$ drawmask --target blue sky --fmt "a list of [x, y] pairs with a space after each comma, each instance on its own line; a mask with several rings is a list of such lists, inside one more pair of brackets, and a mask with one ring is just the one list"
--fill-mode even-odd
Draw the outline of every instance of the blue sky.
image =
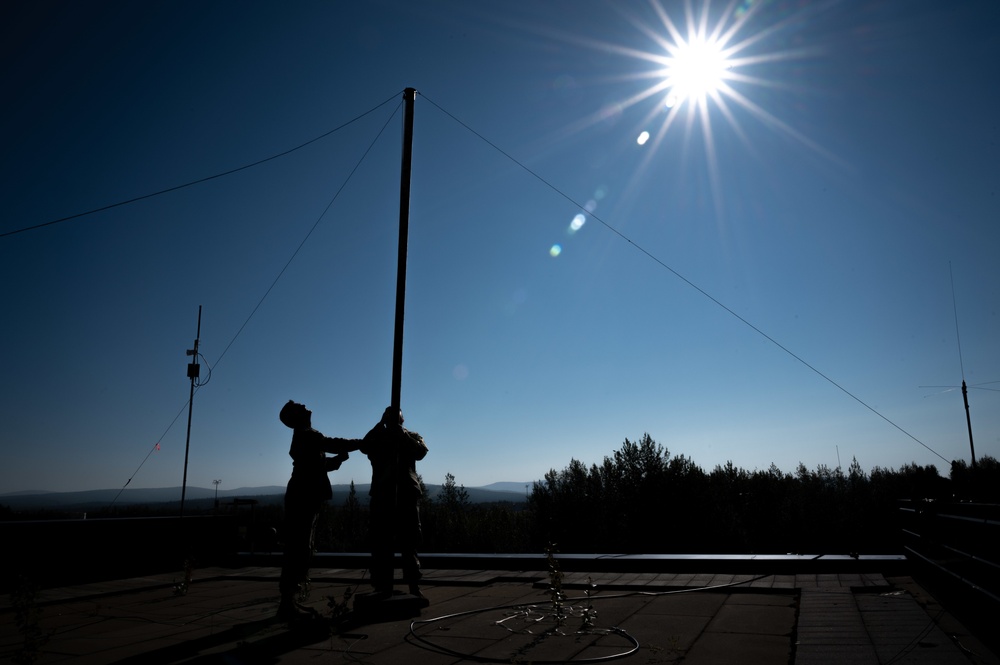
[[[922, 387], [969, 384], [976, 453], [997, 456], [1000, 445], [1000, 228], [997, 224], [999, 80], [994, 31], [1000, 8], [990, 2], [909, 0], [756, 1], [689, 2], [500, 2], [102, 3], [4, 3], [0, 71], [4, 92], [0, 239], [5, 367], [0, 404], [0, 491], [172, 486], [182, 482], [189, 358], [201, 305], [201, 352], [214, 371], [194, 398], [188, 484], [227, 488], [286, 483], [290, 433], [276, 418], [288, 398], [310, 405], [317, 429], [334, 436], [362, 437], [390, 401], [403, 88], [417, 88], [402, 389], [407, 425], [425, 436], [431, 452], [419, 468], [427, 482], [440, 483], [449, 472], [467, 486], [536, 479], [576, 458], [590, 465], [643, 433], [708, 470], [728, 460], [747, 469], [858, 462], [865, 470], [970, 457], [961, 391]], [[722, 93], [666, 105], [671, 49], [704, 17], [709, 34], [720, 24], [730, 50]], [[57, 224], [10, 233], [229, 171], [299, 146], [360, 116], [359, 120], [299, 150], [237, 173]], [[368, 482], [369, 463], [357, 454], [332, 479]], [[581, 206], [590, 210], [581, 228], [570, 227]]]

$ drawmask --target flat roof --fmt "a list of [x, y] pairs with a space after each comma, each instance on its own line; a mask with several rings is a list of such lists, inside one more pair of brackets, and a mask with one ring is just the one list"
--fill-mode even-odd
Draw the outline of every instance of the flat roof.
[[[564, 570], [559, 583], [566, 599], [553, 602], [553, 579], [546, 571], [432, 566], [426, 561], [421, 588], [430, 606], [415, 610], [404, 603], [383, 613], [334, 622], [337, 612], [353, 611], [355, 598], [369, 591], [367, 572], [363, 567], [329, 567], [321, 556], [312, 571], [310, 594], [303, 602], [321, 618], [294, 626], [276, 620], [278, 567], [195, 568], [185, 589], [183, 572], [37, 591], [26, 606], [34, 610], [38, 663], [87, 662], [114, 663], [299, 663], [323, 661], [382, 663], [418, 662], [422, 665], [464, 662], [606, 662], [710, 664], [747, 663], [814, 665], [829, 663], [999, 663], [998, 659], [910, 577], [857, 571], [781, 573], [714, 571], [704, 560], [702, 572]], [[0, 621], [0, 660], [10, 660], [27, 646], [15, 620]], [[0, 598], [0, 612], [11, 617], [13, 597]]]

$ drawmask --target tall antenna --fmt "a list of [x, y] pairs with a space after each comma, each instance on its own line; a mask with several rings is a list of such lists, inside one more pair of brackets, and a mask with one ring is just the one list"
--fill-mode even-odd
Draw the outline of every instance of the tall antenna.
[[953, 308], [956, 331], [956, 335], [960, 364], [960, 368], [963, 381], [963, 385], [965, 383], [964, 364], [961, 347], [961, 343], [959, 329], [959, 321], [957, 311], [957, 302], [955, 292], [952, 264], [949, 261], [949, 271], [953, 301]]
[[404, 116], [404, 127], [400, 189], [400, 211], [395, 318], [391, 407], [398, 412], [401, 407], [401, 374], [406, 268], [412, 149], [413, 121], [413, 109], [416, 91], [414, 88], [406, 88], [403, 93], [405, 105]]
[[[961, 387], [965, 409], [971, 456], [971, 465], [974, 470], [977, 465], [971, 421], [968, 393], [970, 386], [967, 385], [965, 378], [957, 310], [957, 300], [955, 294], [954, 280], [951, 263], [949, 261], [949, 271], [951, 279], [956, 335], [962, 379]], [[959, 386], [949, 385], [929, 386], [925, 385], [920, 388], [945, 388], [944, 393], [959, 388]], [[970, 387], [985, 390], [997, 390], [993, 388], [983, 388], [985, 384], [1000, 383], [1000, 381], [989, 381], [984, 383], [976, 384]]]
[[953, 306], [960, 364], [962, 378], [962, 382], [961, 386], [965, 409], [970, 446], [971, 456], [971, 464], [972, 468], [976, 468], [976, 460], [972, 429], [971, 424], [971, 418], [968, 397], [968, 390], [964, 373], [964, 362], [962, 356], [957, 309], [957, 301], [955, 295], [955, 291], [953, 274], [951, 262], [949, 260], [949, 269], [953, 299]]

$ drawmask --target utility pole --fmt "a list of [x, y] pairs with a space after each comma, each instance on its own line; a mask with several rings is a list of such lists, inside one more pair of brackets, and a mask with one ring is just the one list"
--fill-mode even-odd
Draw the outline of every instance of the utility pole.
[[193, 349], [186, 350], [186, 355], [192, 356], [192, 362], [188, 364], [187, 375], [191, 382], [190, 391], [184, 464], [181, 501], [180, 506], [180, 517], [184, 516], [188, 463], [194, 392], [200, 372], [200, 367], [198, 362], [201, 318], [202, 306], [199, 305], [198, 319], [196, 337], [194, 342]]
[[413, 125], [413, 111], [416, 89], [407, 87], [404, 91], [404, 126], [400, 190], [400, 211], [394, 338], [392, 386], [391, 406], [397, 411], [401, 409], [401, 375], [406, 269], [409, 210]]

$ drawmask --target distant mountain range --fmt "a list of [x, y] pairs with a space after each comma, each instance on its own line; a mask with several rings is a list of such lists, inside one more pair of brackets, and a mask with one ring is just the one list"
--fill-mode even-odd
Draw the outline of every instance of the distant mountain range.
[[[165, 488], [137, 488], [93, 490], [70, 492], [24, 491], [0, 494], [0, 504], [15, 510], [35, 509], [81, 511], [95, 510], [113, 505], [123, 506], [127, 505], [179, 503], [182, 491], [180, 487]], [[525, 483], [511, 482], [498, 482], [482, 487], [465, 487], [471, 503], [506, 502], [525, 502], [533, 483], [529, 481]], [[230, 502], [234, 499], [270, 497], [277, 501], [286, 489], [283, 485], [218, 490], [217, 496], [220, 501]], [[216, 489], [189, 486], [186, 490], [185, 501], [203, 501], [216, 499]], [[334, 496], [332, 502], [335, 506], [347, 499], [351, 485], [338, 484], [333, 486]], [[369, 484], [355, 484], [355, 490], [362, 503], [367, 500]], [[434, 499], [440, 490], [441, 485], [427, 485], [428, 494]]]

